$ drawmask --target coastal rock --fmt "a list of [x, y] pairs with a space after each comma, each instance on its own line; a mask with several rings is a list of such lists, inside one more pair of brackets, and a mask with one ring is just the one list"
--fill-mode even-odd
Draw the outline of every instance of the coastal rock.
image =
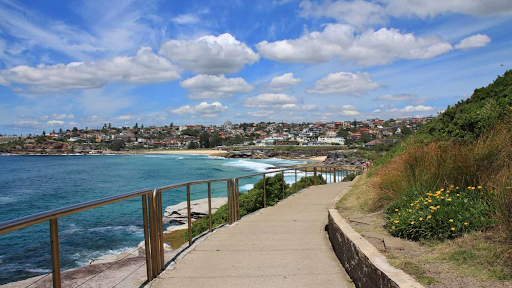
[[[163, 223], [167, 224], [171, 223], [178, 224], [188, 224], [188, 217], [187, 202], [181, 202], [181, 203], [167, 207], [164, 212]], [[201, 199], [197, 200], [191, 201], [191, 217], [192, 221], [208, 216], [208, 199]], [[227, 203], [227, 197], [223, 197], [219, 198], [212, 198], [212, 213], [216, 213], [214, 212], [223, 205]]]

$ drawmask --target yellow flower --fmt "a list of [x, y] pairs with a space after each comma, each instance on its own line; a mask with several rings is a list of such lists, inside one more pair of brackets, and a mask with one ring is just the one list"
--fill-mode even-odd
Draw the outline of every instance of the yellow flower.
[[467, 188], [468, 190], [472, 190], [470, 189], [473, 187], [469, 186]]
[[445, 189], [443, 188], [439, 191], [443, 192]]
[[449, 201], [453, 200], [450, 198], [445, 199], [448, 201]]
[[432, 206], [428, 207], [433, 210], [438, 209], [436, 207]]
[[426, 217], [428, 218], [426, 219], [431, 219], [433, 217], [430, 215]]
[[411, 206], [414, 206], [415, 204], [416, 203], [411, 203], [410, 207]]
[[454, 221], [455, 220], [451, 219], [448, 221], [453, 223]]
[[481, 189], [482, 189], [482, 186], [479, 186], [476, 188]]
[[414, 225], [416, 223], [413, 221], [412, 220], [411, 225]]
[[473, 190], [475, 190], [475, 187], [470, 188]]
[[407, 211], [412, 212], [412, 210], [410, 209]]
[[437, 209], [440, 209], [440, 206], [437, 206]]
[[463, 224], [467, 226], [467, 225], [470, 223], [466, 222]]
[[433, 202], [431, 201], [433, 200], [428, 200], [429, 203]]
[[427, 203], [428, 202], [424, 202], [425, 206]]
[[436, 210], [431, 210], [432, 213], [436, 212], [434, 211]]
[[441, 199], [444, 199], [446, 197], [442, 196]]
[[393, 222], [395, 223], [399, 223], [399, 221], [397, 220], [395, 221]]
[[395, 209], [396, 212], [400, 211], [398, 210], [400, 209]]
[[419, 218], [420, 221], [423, 221], [423, 218]]
[[453, 227], [450, 229], [453, 231], [455, 231], [455, 228]]
[[456, 188], [457, 189], [459, 189], [458, 185]]
[[395, 228], [395, 226], [392, 226], [393, 231]]
[[455, 194], [458, 196], [460, 196], [460, 194]]

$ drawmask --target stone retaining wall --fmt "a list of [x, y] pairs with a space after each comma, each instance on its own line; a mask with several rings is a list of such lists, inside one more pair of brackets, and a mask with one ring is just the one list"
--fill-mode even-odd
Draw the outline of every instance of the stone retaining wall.
[[328, 228], [328, 233], [331, 244], [337, 257], [357, 287], [370, 288], [374, 287], [393, 288], [402, 288], [409, 287], [419, 288], [423, 286], [416, 281], [410, 276], [401, 270], [395, 268], [390, 265], [385, 257], [378, 250], [359, 234], [353, 230], [351, 226], [342, 218], [336, 209], [329, 209]]

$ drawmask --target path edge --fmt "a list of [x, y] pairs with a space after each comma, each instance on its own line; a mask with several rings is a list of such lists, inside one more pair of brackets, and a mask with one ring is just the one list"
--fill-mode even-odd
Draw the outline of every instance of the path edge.
[[425, 288], [413, 278], [402, 270], [392, 267], [388, 262], [385, 256], [382, 254], [371, 244], [352, 228], [336, 209], [328, 209], [328, 236], [335, 254], [342, 265], [357, 287], [380, 288]]

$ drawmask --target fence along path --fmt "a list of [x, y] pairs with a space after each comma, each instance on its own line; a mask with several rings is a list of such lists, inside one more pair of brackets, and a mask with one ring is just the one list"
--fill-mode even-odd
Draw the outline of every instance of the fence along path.
[[187, 254], [171, 265], [150, 284], [151, 287], [318, 287], [354, 287], [332, 250], [324, 228], [327, 222], [327, 207], [333, 204], [333, 199], [347, 188], [350, 182], [338, 182], [340, 183], [310, 187], [276, 205], [247, 216], [234, 224], [216, 230], [202, 242], [198, 241]]

